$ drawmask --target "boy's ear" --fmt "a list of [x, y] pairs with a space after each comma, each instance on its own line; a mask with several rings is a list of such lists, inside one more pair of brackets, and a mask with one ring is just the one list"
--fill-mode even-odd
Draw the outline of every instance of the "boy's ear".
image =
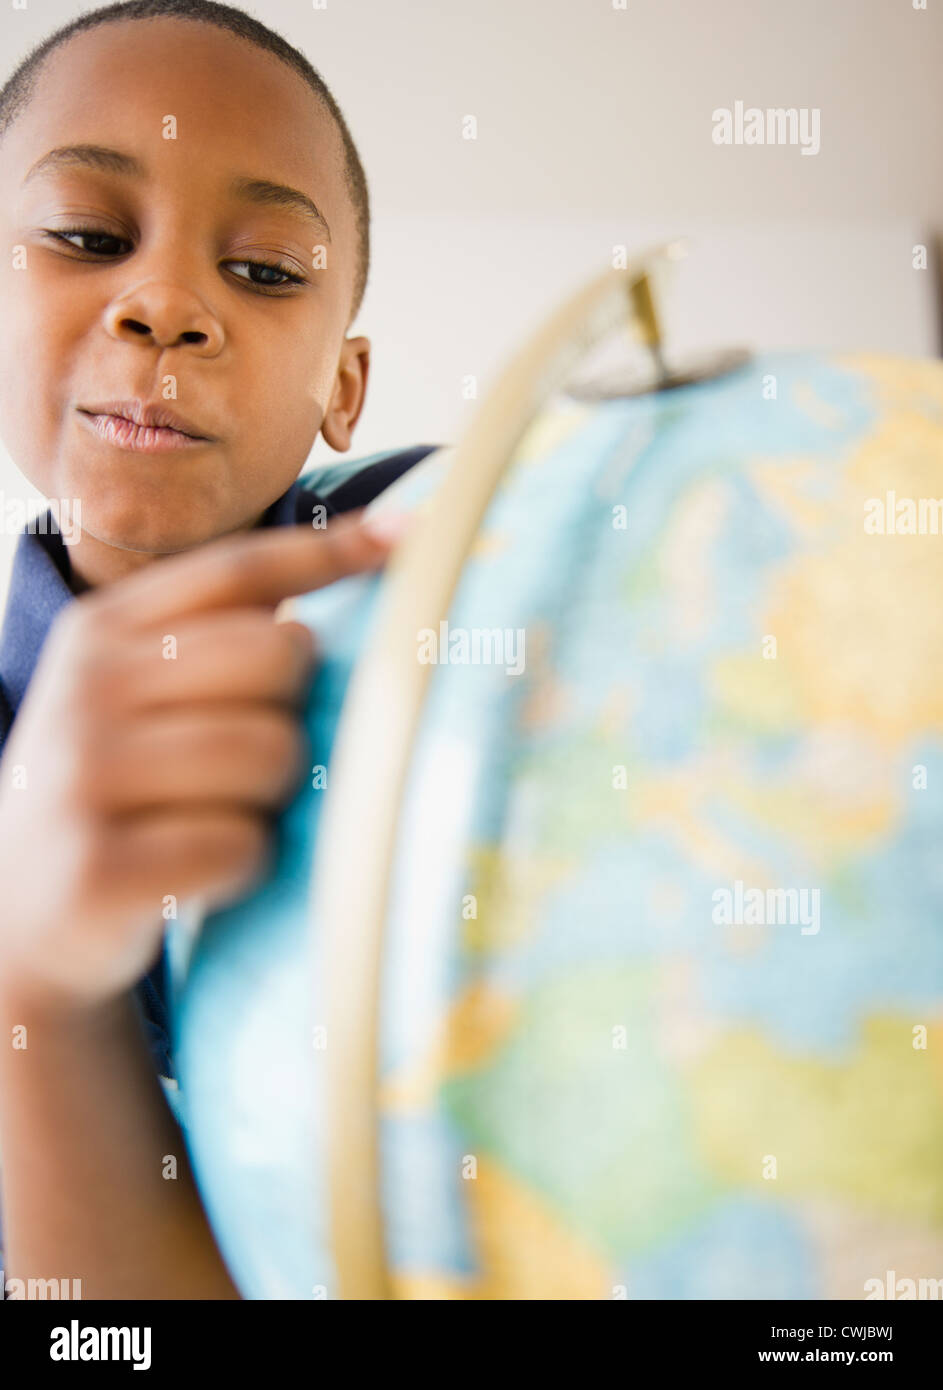
[[321, 427], [321, 433], [328, 444], [338, 452], [345, 452], [350, 448], [353, 430], [363, 407], [370, 364], [370, 339], [362, 337], [348, 338], [343, 342], [335, 387]]

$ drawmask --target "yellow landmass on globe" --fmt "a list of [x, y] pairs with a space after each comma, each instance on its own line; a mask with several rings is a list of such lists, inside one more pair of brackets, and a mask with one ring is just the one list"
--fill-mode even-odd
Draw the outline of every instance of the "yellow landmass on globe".
[[789, 836], [804, 852], [820, 871], [826, 872], [836, 860], [859, 851], [868, 840], [879, 843], [882, 837], [890, 833], [900, 814], [902, 799], [890, 795], [854, 800], [827, 796], [802, 783], [767, 783], [761, 784], [735, 784], [723, 789], [725, 800], [742, 810], [752, 823]]
[[451, 1077], [487, 1064], [493, 1055], [506, 1041], [518, 1016], [518, 1000], [485, 981], [472, 983], [457, 997], [441, 1025], [432, 1046], [416, 1061], [385, 1078], [380, 1089], [380, 1105], [385, 1113], [401, 1114], [425, 1108], [433, 1102], [444, 1077]]
[[894, 357], [875, 353], [858, 352], [836, 355], [833, 361], [840, 367], [868, 376], [878, 389], [878, 400], [886, 408], [909, 408], [916, 411], [925, 411], [934, 407], [943, 415], [943, 365], [938, 360]]
[[[885, 745], [896, 746], [911, 738], [915, 730], [943, 731], [943, 628], [934, 618], [943, 580], [943, 535], [872, 534], [865, 527], [868, 503], [892, 490], [897, 498], [931, 499], [943, 494], [943, 424], [892, 399], [893, 374], [885, 382], [888, 408], [869, 435], [860, 442], [839, 476], [841, 486], [822, 516], [822, 549], [813, 548], [787, 563], [772, 585], [755, 650], [734, 653], [714, 665], [714, 694], [721, 709], [750, 727], [787, 732], [797, 724], [841, 722], [864, 728]], [[759, 466], [753, 471], [790, 521], [796, 521], [796, 480], [802, 478], [801, 459], [788, 464], [782, 483], [775, 485], [776, 470]], [[776, 638], [776, 656], [765, 660], [760, 645], [767, 634]], [[935, 368], [925, 383], [939, 394], [939, 371]], [[810, 510], [801, 529], [807, 530], [815, 514]]]
[[432, 1271], [393, 1271], [394, 1295], [401, 1299], [463, 1300], [591, 1300], [612, 1299], [617, 1274], [603, 1255], [569, 1229], [538, 1195], [489, 1158], [479, 1157], [477, 1175], [465, 1183], [472, 1241], [480, 1272], [472, 1278]]
[[799, 534], [812, 534], [829, 519], [831, 499], [815, 495], [814, 484], [821, 476], [821, 471], [815, 460], [807, 456], [800, 456], [792, 460], [760, 459], [753, 462], [749, 470], [750, 479], [765, 502], [775, 504]]
[[703, 811], [704, 800], [715, 795], [724, 767], [722, 760], [705, 758], [654, 775], [645, 764], [632, 769], [633, 782], [631, 798], [616, 801], [628, 823], [626, 833], [635, 833], [640, 826], [648, 829], [656, 826], [679, 842], [682, 852], [691, 863], [713, 877], [722, 880], [741, 878], [756, 884], [771, 878], [771, 868], [715, 824]]
[[[756, 650], [735, 652], [715, 658], [709, 670], [710, 691], [716, 706], [728, 720], [735, 721], [739, 730], [746, 733], [787, 732], [798, 724], [802, 711], [801, 693], [794, 684], [788, 662], [783, 662], [778, 655], [774, 658], [763, 657], [759, 636]], [[768, 635], [775, 636], [779, 645], [779, 634], [767, 626]]]
[[812, 382], [808, 380], [800, 380], [795, 382], [792, 388], [792, 397], [795, 404], [805, 415], [829, 429], [841, 429], [846, 419], [844, 412], [834, 403], [822, 397], [816, 390]]
[[[943, 496], [943, 371], [939, 363], [902, 361], [863, 353], [838, 358], [840, 364], [868, 375], [877, 388], [878, 419], [835, 475], [835, 493], [817, 493], [814, 484], [822, 475], [817, 457], [753, 461], [749, 474], [763, 498], [774, 506], [808, 548], [783, 564], [759, 621], [755, 649], [733, 652], [715, 662], [711, 682], [718, 711], [747, 729], [785, 733], [808, 724], [851, 723], [891, 748], [909, 740], [917, 728], [927, 733], [943, 730], [943, 628], [934, 617], [943, 582], [943, 535], [875, 534], [865, 528], [869, 505], [888, 498], [931, 501]], [[776, 638], [776, 657], [764, 659], [762, 644], [767, 635]], [[805, 399], [801, 407], [819, 418]]]
[[[734, 1186], [764, 1192], [769, 1198], [834, 1196], [876, 1214], [912, 1219], [943, 1232], [943, 1087], [935, 1058], [943, 1047], [943, 1021], [885, 1015], [864, 1021], [857, 1048], [849, 1061], [836, 1062], [785, 1054], [758, 1031], [744, 1030], [727, 1034], [685, 1070], [695, 1137], [713, 1174]], [[928, 1023], [927, 1050], [913, 1049], [912, 1027], [919, 1023]], [[776, 1177], [764, 1178], [764, 1164], [775, 1158]]]
[[469, 951], [488, 952], [512, 945], [530, 934], [539, 922], [539, 910], [547, 895], [572, 872], [575, 861], [529, 853], [519, 849], [512, 857], [501, 845], [473, 847], [469, 852], [469, 893], [477, 899], [477, 917], [463, 921], [463, 944]]

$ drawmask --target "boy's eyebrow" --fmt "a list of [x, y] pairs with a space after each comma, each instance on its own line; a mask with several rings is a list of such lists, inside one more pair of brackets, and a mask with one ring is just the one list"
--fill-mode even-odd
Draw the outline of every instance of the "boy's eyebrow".
[[[146, 175], [145, 166], [137, 157], [113, 148], [91, 144], [56, 147], [33, 164], [23, 180], [23, 185], [40, 174], [66, 166], [79, 166], [141, 179]], [[244, 201], [282, 208], [315, 224], [318, 231], [330, 242], [331, 236], [328, 223], [313, 201], [304, 193], [287, 185], [244, 175], [234, 176], [229, 185], [229, 194]]]

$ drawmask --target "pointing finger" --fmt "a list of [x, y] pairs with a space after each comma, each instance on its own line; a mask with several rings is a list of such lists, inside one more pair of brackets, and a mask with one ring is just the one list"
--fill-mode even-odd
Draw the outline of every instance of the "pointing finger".
[[107, 620], [139, 629], [188, 615], [240, 606], [276, 606], [285, 598], [320, 588], [345, 576], [378, 568], [388, 557], [392, 542], [376, 535], [361, 524], [362, 510], [334, 520], [321, 532], [301, 525], [216, 540], [186, 553], [166, 557], [92, 595], [91, 600]]

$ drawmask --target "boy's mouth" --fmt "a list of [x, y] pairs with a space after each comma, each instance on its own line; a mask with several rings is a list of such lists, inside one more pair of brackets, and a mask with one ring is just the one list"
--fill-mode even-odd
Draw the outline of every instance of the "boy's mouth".
[[79, 414], [86, 419], [101, 439], [118, 447], [140, 452], [159, 452], [213, 442], [212, 436], [204, 433], [198, 425], [170, 410], [163, 403], [151, 405], [138, 400], [107, 402], [89, 407], [78, 407]]

